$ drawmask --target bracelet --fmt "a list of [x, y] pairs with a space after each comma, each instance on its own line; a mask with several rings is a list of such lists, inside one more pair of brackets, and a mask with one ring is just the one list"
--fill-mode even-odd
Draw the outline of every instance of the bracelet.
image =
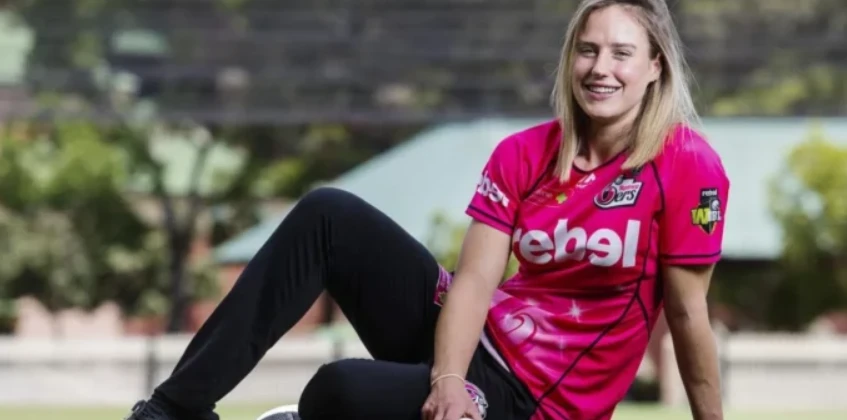
[[431, 381], [431, 387], [433, 386], [439, 381], [446, 378], [452, 377], [456, 378], [460, 380], [464, 383], [466, 382], [464, 378], [460, 375], [456, 374], [445, 374], [435, 378], [435, 379]]

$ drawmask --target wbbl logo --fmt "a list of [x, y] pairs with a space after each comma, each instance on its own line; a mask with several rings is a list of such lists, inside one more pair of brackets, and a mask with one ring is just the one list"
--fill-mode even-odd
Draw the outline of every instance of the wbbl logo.
[[714, 232], [717, 223], [721, 221], [720, 204], [719, 194], [717, 188], [706, 188], [700, 190], [700, 198], [699, 205], [691, 210], [691, 216], [692, 224], [701, 228], [705, 233], [710, 234]]

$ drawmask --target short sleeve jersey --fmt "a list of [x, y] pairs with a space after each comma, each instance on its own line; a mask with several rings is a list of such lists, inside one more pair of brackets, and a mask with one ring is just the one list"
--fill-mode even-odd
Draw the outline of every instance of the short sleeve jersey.
[[713, 264], [720, 258], [729, 183], [719, 156], [697, 132], [681, 125], [673, 130], [660, 154], [650, 163], [634, 170], [621, 170], [626, 157], [623, 153], [590, 172], [573, 167], [570, 181], [562, 183], [552, 174], [562, 133], [557, 122], [548, 122], [514, 134], [499, 143], [482, 171], [481, 178], [466, 214], [512, 237], [512, 251], [520, 263], [519, 272], [501, 286], [495, 294], [486, 323], [486, 335], [510, 369], [529, 388], [538, 404], [535, 419], [608, 419], [632, 383], [645, 351], [662, 303], [658, 275], [660, 264]]

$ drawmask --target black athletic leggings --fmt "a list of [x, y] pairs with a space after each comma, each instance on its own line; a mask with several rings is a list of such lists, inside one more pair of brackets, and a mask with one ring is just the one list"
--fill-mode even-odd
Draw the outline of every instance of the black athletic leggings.
[[[303, 316], [325, 289], [336, 301], [375, 360], [341, 360], [321, 367], [306, 387], [300, 399], [300, 413], [304, 420], [371, 419], [420, 419], [422, 406], [428, 396], [435, 327], [440, 307], [433, 303], [440, 267], [426, 248], [380, 211], [352, 194], [332, 188], [323, 188], [312, 192], [301, 199], [246, 267], [232, 289], [191, 341], [171, 376], [156, 389], [153, 399], [188, 417], [199, 419], [215, 418], [212, 408], [253, 369], [269, 348]], [[535, 405], [525, 388], [481, 347], [475, 353], [467, 379], [482, 390], [489, 406], [487, 419], [528, 419]]]

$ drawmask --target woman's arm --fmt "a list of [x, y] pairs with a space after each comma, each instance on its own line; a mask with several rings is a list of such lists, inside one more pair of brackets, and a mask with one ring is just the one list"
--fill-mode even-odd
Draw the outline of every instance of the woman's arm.
[[478, 344], [488, 310], [494, 293], [501, 282], [508, 262], [511, 242], [508, 234], [476, 221], [472, 221], [464, 239], [451, 287], [448, 293], [437, 324], [435, 334], [434, 365], [432, 371], [432, 380], [444, 375], [453, 374], [465, 377], [473, 354]]
[[664, 290], [665, 312], [674, 345], [677, 362], [695, 420], [723, 420], [717, 347], [710, 323], [706, 298], [714, 266], [715, 265], [669, 266], [664, 268]]

